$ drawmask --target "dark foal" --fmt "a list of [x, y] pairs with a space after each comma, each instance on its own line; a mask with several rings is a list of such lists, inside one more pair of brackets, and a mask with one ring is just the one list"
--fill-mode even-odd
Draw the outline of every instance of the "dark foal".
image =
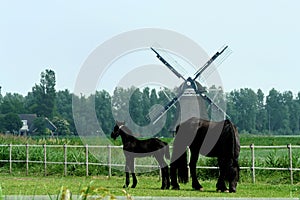
[[162, 184], [161, 189], [169, 189], [170, 185], [169, 173], [169, 169], [167, 164], [163, 158], [170, 159], [169, 147], [168, 144], [156, 138], [152, 138], [144, 140], [139, 140], [133, 136], [131, 131], [125, 124], [117, 121], [111, 134], [111, 138], [115, 139], [120, 135], [122, 140], [123, 146], [123, 152], [125, 156], [126, 162], [125, 169], [126, 175], [126, 179], [124, 187], [128, 187], [130, 182], [130, 173], [132, 174], [133, 182], [131, 188], [135, 188], [137, 184], [136, 176], [134, 170], [134, 159], [137, 157], [142, 157], [151, 156], [155, 157], [160, 166], [162, 177]]
[[[173, 189], [179, 189], [179, 185], [177, 181], [177, 171], [178, 175], [179, 181], [185, 183], [188, 181], [188, 173], [186, 148], [189, 146], [191, 154], [191, 158], [189, 164], [192, 181], [192, 187], [196, 190], [204, 190], [197, 179], [196, 170], [196, 164], [200, 153], [205, 156], [218, 158], [219, 171], [220, 171], [218, 180], [216, 185], [217, 191], [224, 192], [236, 192], [236, 188], [239, 177], [239, 167], [238, 160], [240, 149], [240, 143], [237, 129], [231, 121], [227, 120], [219, 122], [212, 122], [197, 118], [191, 118], [186, 121], [178, 125], [176, 129], [176, 134], [174, 142], [170, 169], [171, 183]], [[226, 186], [225, 181], [229, 181], [229, 191]]]

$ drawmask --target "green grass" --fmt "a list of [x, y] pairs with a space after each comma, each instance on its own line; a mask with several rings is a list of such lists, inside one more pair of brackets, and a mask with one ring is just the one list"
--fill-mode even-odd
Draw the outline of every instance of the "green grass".
[[[0, 180], [2, 188], [2, 195], [43, 195], [48, 194], [55, 195], [59, 194], [62, 186], [69, 189], [74, 194], [80, 194], [83, 188], [85, 188], [90, 185], [94, 188], [104, 188], [108, 190], [110, 194], [117, 196], [124, 196], [123, 188], [124, 178], [122, 177], [115, 177], [109, 178], [104, 176], [90, 177], [74, 177], [70, 176], [64, 177], [53, 176], [45, 177], [35, 177], [13, 176], [0, 176]], [[300, 184], [293, 185], [293, 186], [286, 184], [270, 184], [260, 183], [252, 184], [248, 182], [241, 182], [238, 184], [237, 193], [232, 194], [226, 193], [217, 193], [215, 190], [215, 180], [211, 181], [205, 181], [201, 182], [204, 187], [205, 191], [203, 192], [192, 190], [191, 183], [185, 185], [181, 184], [181, 190], [178, 191], [174, 190], [160, 190], [160, 182], [157, 177], [138, 176], [139, 183], [135, 189], [129, 188], [125, 190], [132, 196], [169, 196], [180, 197], [178, 196], [187, 197], [250, 197], [283, 197], [287, 198], [291, 197], [296, 198], [300, 197], [300, 191], [296, 188], [299, 188]]]
[[[71, 190], [73, 194], [79, 194], [82, 189], [88, 186], [92, 181], [93, 187], [102, 187], [107, 188], [110, 193], [119, 196], [124, 196], [123, 189], [124, 178], [123, 167], [118, 170], [113, 168], [113, 177], [109, 179], [103, 175], [108, 174], [107, 167], [101, 166], [89, 166], [90, 177], [85, 177], [85, 165], [68, 165], [68, 176], [62, 178], [64, 167], [63, 165], [47, 165], [47, 176], [44, 177], [43, 164], [29, 164], [29, 176], [25, 176], [25, 163], [13, 163], [13, 174], [10, 175], [8, 169], [8, 163], [0, 163], [0, 194], [9, 195], [43, 195], [48, 194], [57, 195], [63, 186]], [[251, 170], [241, 170], [241, 178], [238, 188], [237, 194], [220, 194], [215, 192], [215, 185], [218, 174], [218, 170], [209, 170], [203, 169], [197, 171], [202, 180], [202, 184], [205, 188], [205, 192], [193, 191], [190, 183], [186, 185], [181, 185], [182, 190], [178, 191], [162, 191], [159, 189], [161, 184], [158, 180], [158, 171], [153, 172], [139, 176], [139, 183], [136, 189], [128, 189], [129, 194], [136, 196], [170, 196], [221, 197], [300, 197], [300, 193], [297, 189], [300, 185], [300, 171], [294, 172], [294, 186], [289, 185], [289, 171], [276, 171], [256, 170], [256, 184], [251, 184]], [[256, 166], [275, 167], [289, 167], [289, 162], [287, 149], [255, 149], [256, 162]], [[257, 146], [262, 145], [286, 145], [291, 143], [293, 145], [300, 145], [300, 139], [293, 137], [286, 137], [258, 136], [241, 134], [241, 145], [248, 146], [253, 143]], [[0, 140], [1, 144], [60, 144], [80, 144], [79, 139], [35, 139], [5, 135], [0, 135]], [[85, 161], [85, 152], [84, 148], [76, 149], [71, 147], [68, 151], [68, 162]], [[63, 161], [63, 148], [47, 148], [47, 161]], [[251, 153], [250, 149], [242, 149], [240, 157], [240, 162], [241, 166], [251, 166]], [[90, 162], [107, 162], [107, 154], [106, 150], [95, 149], [97, 152], [97, 159], [92, 155], [88, 157]], [[30, 160], [43, 160], [43, 147], [32, 147], [30, 150]], [[112, 163], [124, 163], [124, 157], [121, 149], [112, 149]], [[14, 159], [25, 160], [25, 147], [17, 147], [13, 149]], [[216, 160], [201, 156], [198, 163], [202, 166], [212, 166], [216, 165]], [[300, 167], [300, 149], [293, 149], [293, 167]], [[154, 164], [157, 163], [150, 158], [144, 159], [137, 159], [136, 164]], [[0, 158], [7, 160], [8, 151], [8, 147], [5, 147], [0, 150]], [[164, 138], [167, 141], [171, 143], [172, 139]]]
[[[255, 148], [255, 154], [256, 160], [255, 162], [257, 167], [280, 167], [289, 168], [289, 160], [287, 148], [281, 149], [261, 149]], [[71, 145], [75, 144], [79, 144], [78, 138], [73, 138], [69, 139], [63, 138], [33, 139], [26, 137], [19, 137], [8, 135], [0, 135], [0, 140], [1, 144], [37, 144], [58, 145], [67, 144]], [[262, 136], [245, 134], [241, 134], [241, 145], [248, 146], [253, 143], [257, 146], [260, 145], [285, 145], [289, 143], [293, 145], [299, 145], [300, 140], [294, 137]], [[108, 154], [107, 149], [90, 148], [89, 162], [94, 163], [106, 163]], [[47, 147], [47, 162], [64, 162], [64, 150], [62, 147], [58, 148]], [[70, 148], [68, 150], [68, 162], [79, 162], [84, 163], [86, 158], [85, 155], [85, 148]], [[289, 179], [289, 174], [287, 170], [274, 177], [274, 171], [263, 171], [256, 170], [257, 178], [265, 179], [271, 176], [276, 180], [282, 180], [282, 183], [287, 183]], [[67, 169], [67, 174], [74, 176], [86, 176], [85, 165], [68, 164]], [[29, 161], [42, 161], [44, 156], [43, 147], [29, 147]], [[246, 149], [242, 148], [240, 155], [240, 166], [250, 168], [251, 164], [251, 152], [249, 148]], [[64, 175], [64, 164], [47, 164], [47, 175]], [[112, 155], [112, 164], [125, 164], [125, 159], [121, 148], [116, 149], [111, 149]], [[89, 165], [89, 175], [93, 176], [104, 175], [108, 175], [108, 168], [104, 166]], [[44, 164], [29, 163], [29, 175], [33, 175], [44, 176]], [[13, 147], [13, 160], [26, 160], [26, 149], [24, 145], [17, 147]], [[218, 171], [202, 169], [198, 170], [201, 178], [205, 180], [214, 179], [218, 176]], [[198, 161], [198, 165], [203, 166], [217, 166], [217, 162], [215, 158], [208, 158], [201, 155]], [[25, 163], [13, 163], [11, 172], [24, 175], [26, 168]], [[157, 165], [156, 159], [147, 157], [136, 159], [136, 164], [147, 165]], [[300, 149], [293, 148], [293, 168], [300, 168]], [[0, 147], [0, 160], [9, 160], [9, 146]], [[9, 174], [9, 162], [0, 162], [0, 173]], [[113, 168], [113, 175], [123, 175], [124, 166]], [[300, 170], [294, 173], [295, 182], [300, 181]], [[139, 172], [151, 171], [153, 169], [147, 168], [138, 168], [137, 166], [136, 171]], [[251, 180], [250, 176], [243, 169], [242, 179], [247, 175], [246, 179]], [[164, 138], [164, 140], [173, 141], [169, 138]], [[121, 142], [116, 140], [116, 143]], [[284, 176], [284, 179], [279, 178]]]
[[290, 135], [282, 136], [266, 135], [262, 135], [244, 134], [240, 134], [240, 141], [241, 145], [249, 146], [250, 144], [254, 144], [257, 146], [261, 145], [264, 146], [286, 145], [289, 144], [296, 145], [300, 145], [300, 135], [294, 136], [288, 136]]

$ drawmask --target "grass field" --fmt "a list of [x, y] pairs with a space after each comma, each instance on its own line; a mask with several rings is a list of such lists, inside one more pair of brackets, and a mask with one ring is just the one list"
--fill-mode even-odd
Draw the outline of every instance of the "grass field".
[[[15, 163], [13, 166], [13, 174], [8, 174], [8, 164], [0, 163], [0, 185], [2, 189], [2, 194], [7, 195], [33, 195], [58, 194], [62, 186], [71, 190], [73, 194], [78, 194], [85, 188], [92, 184], [92, 188], [100, 189], [100, 191], [113, 194], [117, 196], [124, 196], [123, 190], [124, 176], [122, 171], [113, 170], [113, 177], [109, 179], [105, 176], [107, 173], [107, 168], [103, 167], [93, 166], [89, 167], [91, 172], [89, 177], [85, 177], [85, 166], [68, 165], [68, 174], [73, 176], [63, 176], [63, 165], [49, 165], [47, 169], [49, 176], [43, 176], [43, 165], [39, 164], [30, 164], [30, 171], [28, 176], [25, 175], [25, 167], [24, 163]], [[275, 171], [256, 170], [256, 183], [252, 185], [251, 170], [242, 170], [240, 182], [238, 186], [238, 192], [235, 194], [221, 194], [215, 192], [215, 188], [216, 178], [218, 174], [217, 170], [201, 170], [199, 172], [199, 176], [202, 180], [202, 184], [205, 188], [205, 192], [193, 191], [190, 184], [185, 185], [181, 185], [182, 190], [178, 191], [161, 191], [158, 179], [158, 171], [138, 176], [139, 183], [136, 189], [128, 189], [127, 192], [134, 196], [160, 196], [227, 197], [295, 197], [300, 199], [300, 171], [294, 172], [294, 185], [289, 185], [289, 171]], [[256, 149], [255, 153], [256, 157], [256, 166], [279, 167], [288, 167], [288, 158], [287, 149]], [[256, 146], [263, 145], [300, 145], [300, 137], [282, 137], [245, 135], [241, 134], [241, 145], [246, 146], [253, 144]], [[0, 135], [0, 140], [1, 144], [52, 144], [56, 145], [69, 144], [81, 145], [79, 138], [68, 139], [35, 139], [19, 137]], [[77, 161], [84, 162], [85, 158], [84, 149], [78, 150], [68, 150], [68, 161]], [[58, 151], [50, 149], [47, 152], [47, 160], [58, 161], [63, 160], [63, 149]], [[250, 149], [245, 149], [241, 151], [240, 162], [241, 166], [251, 166], [250, 153]], [[35, 147], [30, 150], [30, 160], [38, 159], [42, 159], [44, 149]], [[123, 154], [121, 149], [111, 150], [114, 156], [113, 163], [123, 162]], [[13, 151], [16, 159], [25, 160], [25, 147], [19, 147]], [[293, 150], [293, 163], [295, 167], [300, 167], [300, 149]], [[198, 160], [201, 165], [213, 166], [217, 163], [213, 160], [202, 157]], [[2, 159], [7, 160], [8, 149], [3, 148], [0, 152]], [[107, 152], [102, 151], [104, 157], [99, 160], [107, 161]], [[137, 164], [144, 161], [138, 159]], [[164, 139], [171, 143], [170, 139], [164, 138]], [[121, 142], [116, 140], [116, 145]], [[96, 158], [90, 157], [90, 161]], [[151, 158], [147, 163], [152, 162]]]
[[[123, 188], [124, 178], [115, 176], [117, 177], [108, 178], [104, 176], [90, 177], [74, 177], [70, 176], [64, 177], [55, 176], [43, 177], [5, 176], [0, 176], [0, 180], [2, 189], [2, 195], [46, 195], [44, 194], [58, 195], [62, 186], [69, 189], [74, 194], [80, 194], [87, 186], [91, 185], [92, 191], [98, 189], [99, 193], [104, 192], [107, 194], [112, 194], [116, 196], [124, 196]], [[300, 198], [300, 191], [299, 189], [300, 185], [298, 184], [292, 186], [287, 184], [277, 184], [279, 185], [260, 183], [252, 184], [248, 182], [240, 182], [237, 189], [237, 193], [217, 193], [215, 190], [215, 180], [211, 181], [205, 181], [201, 182], [204, 187], [205, 191], [203, 192], [192, 190], [191, 183], [185, 185], [181, 185], [181, 190], [178, 191], [174, 190], [160, 190], [160, 182], [157, 177], [149, 177], [140, 175], [138, 178], [139, 182], [136, 189], [126, 189], [126, 192], [132, 196], [150, 196], [197, 197], [271, 197]]]

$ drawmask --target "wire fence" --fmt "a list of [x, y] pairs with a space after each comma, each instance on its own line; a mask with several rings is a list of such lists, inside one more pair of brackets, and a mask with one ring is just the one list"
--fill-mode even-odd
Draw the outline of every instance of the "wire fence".
[[[68, 165], [85, 165], [85, 175], [89, 177], [89, 166], [104, 166], [108, 168], [107, 176], [112, 177], [112, 169], [115, 167], [125, 167], [125, 160], [123, 159], [113, 162], [113, 154], [122, 155], [122, 146], [115, 146], [109, 145], [105, 146], [77, 145], [48, 145], [44, 144], [42, 145], [20, 144], [0, 144], [0, 151], [2, 155], [1, 157], [0, 164], [9, 164], [9, 173], [13, 174], [13, 163], [21, 163], [25, 164], [25, 173], [28, 175], [30, 164], [39, 164], [43, 165], [44, 175], [48, 175], [48, 169], [50, 165], [63, 165], [63, 175], [68, 175]], [[294, 181], [293, 176], [294, 171], [300, 171], [299, 166], [294, 168], [293, 157], [293, 150], [300, 149], [300, 146], [288, 144], [289, 145], [273, 146], [256, 146], [253, 143], [249, 146], [241, 146], [241, 153], [244, 153], [251, 158], [248, 166], [240, 166], [240, 170], [251, 170], [252, 182], [255, 183], [256, 179], [256, 170], [270, 170], [289, 171], [291, 185]], [[257, 159], [256, 152], [260, 149], [278, 149], [286, 151], [286, 157], [288, 161], [288, 167], [279, 167], [257, 166]], [[134, 165], [137, 168], [153, 168], [159, 169], [158, 163], [153, 162], [149, 164], [142, 163]], [[70, 158], [70, 151], [73, 149], [80, 149], [83, 158], [79, 159]], [[54, 160], [49, 158], [54, 148], [57, 153], [57, 151], [61, 152], [60, 160]], [[103, 157], [91, 160], [91, 156], [95, 156], [95, 150], [103, 153]], [[200, 169], [218, 169], [218, 167], [210, 166], [200, 166], [198, 163], [197, 168]], [[35, 153], [30, 154], [32, 148], [38, 148], [38, 155]], [[13, 153], [16, 148], [20, 148], [18, 154]], [[113, 153], [114, 148], [120, 151]], [[23, 156], [15, 156], [19, 154], [23, 154]], [[78, 152], [74, 153], [78, 155]], [[171, 145], [170, 149], [172, 149]], [[74, 154], [72, 154], [73, 158]]]

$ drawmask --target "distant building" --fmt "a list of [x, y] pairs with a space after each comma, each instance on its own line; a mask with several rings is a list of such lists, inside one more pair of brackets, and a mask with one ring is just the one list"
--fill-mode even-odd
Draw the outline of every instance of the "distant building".
[[[36, 114], [19, 114], [19, 117], [23, 124], [19, 131], [19, 135], [32, 135], [36, 132], [38, 132], [38, 130], [36, 126], [35, 128], [34, 121], [37, 117], [38, 118]], [[47, 118], [45, 118], [46, 122], [46, 128], [47, 128], [52, 132], [52, 136], [53, 134], [57, 129], [57, 127]]]

